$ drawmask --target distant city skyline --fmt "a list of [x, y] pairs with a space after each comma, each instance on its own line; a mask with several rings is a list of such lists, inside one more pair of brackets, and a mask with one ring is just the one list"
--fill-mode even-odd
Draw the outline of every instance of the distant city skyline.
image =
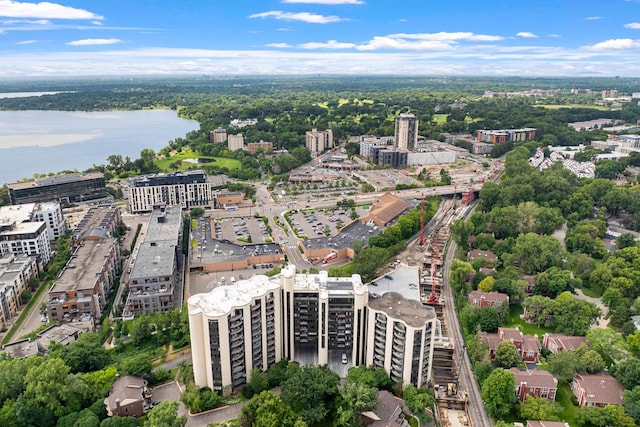
[[203, 0], [136, 2], [117, 0], [90, 2], [75, 0], [44, 2], [0, 0], [0, 78], [112, 75], [201, 74], [221, 75], [324, 74], [543, 76], [640, 76], [640, 0], [531, 0], [514, 2], [506, 0], [431, 2], [420, 0], [276, 0], [238, 2]]

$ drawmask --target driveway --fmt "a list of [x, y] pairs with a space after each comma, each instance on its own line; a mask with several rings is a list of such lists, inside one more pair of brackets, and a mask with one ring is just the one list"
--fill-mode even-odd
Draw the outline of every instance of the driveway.
[[217, 424], [229, 420], [238, 418], [240, 416], [242, 407], [246, 402], [240, 403], [216, 409], [210, 411], [202, 414], [192, 416], [190, 415], [186, 424], [187, 427], [206, 427], [212, 424]]
[[601, 298], [595, 298], [587, 296], [583, 293], [581, 289], [577, 288], [576, 291], [576, 296], [580, 299], [591, 302], [597, 305], [603, 313], [601, 317], [599, 317], [596, 324], [591, 327], [593, 328], [597, 327], [601, 328], [605, 328], [608, 326], [609, 320], [604, 318], [608, 312], [608, 308], [602, 303]]
[[180, 399], [181, 391], [176, 381], [170, 383], [164, 384], [154, 388], [152, 392], [152, 399], [154, 402], [171, 401], [175, 401], [179, 403], [178, 416], [188, 415], [188, 411]]

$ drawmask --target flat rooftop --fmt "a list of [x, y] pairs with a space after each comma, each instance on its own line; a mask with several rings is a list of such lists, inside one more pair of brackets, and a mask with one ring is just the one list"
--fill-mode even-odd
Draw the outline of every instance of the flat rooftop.
[[349, 277], [329, 277], [326, 271], [322, 271], [317, 274], [295, 274], [295, 266], [290, 264], [282, 270], [282, 275], [286, 277], [294, 276], [294, 289], [301, 291], [305, 290], [310, 291], [335, 291], [338, 293], [345, 293], [343, 292], [362, 294], [366, 291], [366, 286], [363, 285], [360, 275], [354, 274]]
[[173, 268], [175, 264], [176, 249], [176, 242], [163, 241], [157, 242], [145, 242], [140, 245], [134, 266], [130, 275], [130, 280], [132, 279], [152, 277], [169, 276], [173, 275]]
[[420, 276], [419, 270], [417, 266], [413, 267], [401, 264], [397, 269], [375, 279], [368, 284], [370, 294], [377, 294], [382, 295], [389, 292], [394, 292], [400, 294], [406, 299], [421, 302], [419, 282]]
[[7, 344], [2, 346], [2, 350], [10, 354], [15, 358], [19, 359], [27, 357], [38, 354], [39, 351], [37, 342], [27, 339]]
[[220, 286], [205, 294], [198, 294], [191, 296], [188, 300], [189, 314], [196, 314], [201, 311], [206, 317], [220, 317], [229, 313], [236, 307], [244, 306], [250, 303], [252, 299], [264, 295], [270, 291], [275, 291], [280, 289], [280, 278], [275, 278], [271, 279], [264, 275], [255, 275], [245, 280], [241, 280], [230, 286]]
[[76, 341], [77, 337], [82, 331], [82, 330], [67, 324], [63, 324], [59, 325], [53, 325], [37, 334], [39, 345], [43, 348], [48, 348], [50, 342], [54, 341], [66, 345]]
[[66, 292], [74, 290], [87, 290], [94, 289], [96, 282], [96, 274], [100, 272], [105, 258], [118, 243], [115, 238], [99, 241], [86, 241], [76, 249], [71, 259], [49, 291], [49, 293], [57, 293]]
[[176, 244], [182, 228], [182, 212], [180, 206], [170, 206], [172, 207], [167, 207], [162, 211], [155, 208], [150, 217], [147, 229], [145, 235], [144, 242], [158, 242], [164, 240], [172, 241], [175, 245]]
[[403, 321], [408, 325], [415, 328], [424, 328], [425, 322], [436, 319], [436, 315], [435, 310], [431, 307], [423, 306], [420, 302], [413, 300], [408, 300], [398, 293], [394, 292], [388, 292], [377, 298], [370, 294], [368, 305], [370, 309], [381, 311], [385, 313], [389, 316]]
[[0, 226], [10, 226], [11, 224], [24, 222], [25, 221], [29, 221], [34, 210], [36, 205], [34, 202], [25, 204], [5, 206], [0, 207]]
[[104, 178], [103, 174], [99, 172], [90, 172], [92, 173], [74, 174], [65, 174], [52, 177], [40, 178], [28, 181], [24, 181], [8, 184], [6, 185], [10, 188], [15, 190], [56, 185], [96, 179]]

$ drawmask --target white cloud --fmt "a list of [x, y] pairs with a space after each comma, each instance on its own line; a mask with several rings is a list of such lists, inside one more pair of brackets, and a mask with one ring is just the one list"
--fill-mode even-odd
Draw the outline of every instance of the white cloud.
[[102, 26], [104, 24], [100, 21], [91, 21], [91, 23], [98, 26]]
[[290, 28], [282, 27], [278, 28], [275, 30], [277, 31], [285, 32], [292, 31]]
[[452, 43], [436, 40], [430, 40], [410, 41], [400, 38], [388, 36], [377, 36], [368, 42], [357, 46], [356, 49], [361, 51], [374, 50], [386, 50], [390, 49], [397, 50], [448, 50], [453, 49]]
[[16, 18], [33, 18], [56, 19], [95, 20], [100, 20], [105, 19], [101, 16], [83, 9], [75, 8], [54, 3], [46, 2], [32, 3], [9, 0], [0, 0], [0, 16]]
[[305, 49], [349, 49], [357, 46], [353, 43], [342, 43], [335, 40], [330, 40], [326, 42], [311, 42], [297, 45], [297, 47]]
[[0, 20], [0, 23], [4, 25], [28, 24], [33, 25], [47, 25], [51, 24], [51, 21], [46, 19], [35, 19], [37, 20], [29, 19], [6, 19], [4, 20]]
[[553, 33], [552, 34], [548, 34], [548, 37], [555, 38], [561, 38], [561, 35]]
[[288, 48], [292, 47], [290, 44], [286, 43], [271, 43], [266, 45], [267, 47], [280, 48]]
[[16, 42], [16, 44], [21, 45], [25, 45], [37, 43], [37, 40], [26, 40], [22, 41]]
[[516, 35], [516, 36], [524, 38], [536, 38], [539, 37], [535, 34], [531, 32], [518, 32]]
[[589, 16], [584, 19], [586, 20], [600, 20], [604, 18], [601, 16]]
[[351, 4], [356, 5], [360, 5], [366, 3], [361, 0], [282, 0], [282, 3], [297, 4], [315, 4], [334, 5]]
[[587, 49], [598, 51], [621, 50], [631, 50], [640, 49], [640, 40], [629, 39], [628, 38], [624, 39], [612, 39], [597, 43], [593, 45], [587, 47]]
[[493, 35], [476, 34], [471, 32], [439, 32], [437, 33], [403, 33], [391, 34], [387, 36], [392, 38], [437, 41], [458, 41], [462, 40], [469, 41], [499, 41], [505, 38], [501, 36]]
[[328, 16], [306, 12], [300, 12], [296, 13], [279, 11], [269, 11], [250, 15], [249, 18], [273, 18], [277, 20], [296, 21], [307, 22], [305, 23], [323, 24], [344, 21], [342, 17], [332, 15]]
[[640, 23], [636, 22], [632, 22], [624, 25], [625, 28], [630, 29], [640, 29]]
[[66, 43], [67, 45], [76, 46], [104, 45], [108, 45], [121, 43], [123, 41], [114, 37], [109, 39], [87, 39], [77, 40]]

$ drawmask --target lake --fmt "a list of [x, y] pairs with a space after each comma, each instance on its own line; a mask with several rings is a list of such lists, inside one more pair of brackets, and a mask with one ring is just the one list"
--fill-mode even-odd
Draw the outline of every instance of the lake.
[[166, 146], [170, 140], [180, 137], [185, 137], [186, 133], [199, 128], [199, 122], [179, 118], [176, 112], [171, 110], [142, 110], [136, 111], [82, 112], [50, 111], [0, 111], [0, 185], [31, 177], [38, 172], [43, 174], [65, 170], [84, 170], [94, 165], [106, 164], [108, 155], [117, 154], [130, 157], [133, 161], [139, 157], [142, 149], [149, 148], [157, 152]]

